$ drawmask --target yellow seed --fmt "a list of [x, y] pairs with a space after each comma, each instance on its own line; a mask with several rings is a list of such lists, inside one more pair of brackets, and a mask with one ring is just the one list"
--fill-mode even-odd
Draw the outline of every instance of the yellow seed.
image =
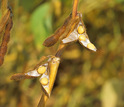
[[79, 34], [83, 34], [85, 30], [83, 26], [79, 26], [78, 28], [78, 32]]
[[39, 75], [40, 74], [46, 73], [45, 72], [47, 68], [44, 66], [40, 66], [37, 71], [38, 71]]
[[90, 42], [87, 46], [87, 48], [91, 49], [95, 49], [95, 46], [91, 43]]
[[41, 79], [40, 82], [42, 85], [47, 85], [49, 81], [47, 80], [49, 79], [45, 77]]
[[86, 41], [86, 39], [85, 35], [80, 35], [79, 38], [80, 41]]

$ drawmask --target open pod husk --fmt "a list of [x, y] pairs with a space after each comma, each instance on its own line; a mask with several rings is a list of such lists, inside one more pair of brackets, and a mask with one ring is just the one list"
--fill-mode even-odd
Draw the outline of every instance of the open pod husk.
[[90, 50], [95, 51], [97, 50], [95, 46], [91, 43], [86, 31], [86, 28], [83, 21], [82, 20], [82, 14], [80, 13], [77, 14], [77, 19], [78, 19], [77, 23], [76, 23], [72, 25], [71, 24], [71, 28], [70, 33], [68, 33], [67, 37], [63, 38], [62, 41], [63, 44], [67, 44], [75, 41], [79, 41], [79, 43]]
[[40, 101], [38, 105], [38, 107], [45, 107], [45, 104], [47, 100], [50, 96], [51, 92], [53, 88], [54, 83], [56, 78], [57, 73], [60, 61], [60, 58], [56, 57], [55, 57], [51, 58], [51, 59], [48, 63], [49, 73], [47, 73], [42, 77], [40, 78], [44, 78], [46, 74], [48, 77], [49, 75], [49, 78], [47, 77], [49, 79], [49, 83], [46, 85], [42, 85], [42, 82], [41, 84], [43, 93], [41, 97]]

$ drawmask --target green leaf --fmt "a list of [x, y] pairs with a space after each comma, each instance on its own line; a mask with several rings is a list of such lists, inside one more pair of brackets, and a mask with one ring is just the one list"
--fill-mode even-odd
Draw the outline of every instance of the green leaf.
[[124, 3], [124, 0], [114, 0], [118, 3]]
[[50, 10], [51, 10], [51, 8], [50, 3], [47, 3], [43, 4], [36, 9], [33, 13], [31, 17], [31, 29], [34, 35], [35, 47], [36, 45], [37, 49], [41, 49], [42, 48], [42, 44], [46, 37], [50, 36], [50, 35], [52, 32], [52, 14]]
[[28, 11], [32, 9], [33, 6], [34, 8], [35, 0], [20, 0], [19, 3], [26, 11]]

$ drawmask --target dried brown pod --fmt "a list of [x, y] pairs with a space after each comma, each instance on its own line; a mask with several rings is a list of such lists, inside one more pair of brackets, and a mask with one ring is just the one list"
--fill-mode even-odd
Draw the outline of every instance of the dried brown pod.
[[66, 27], [68, 24], [69, 20], [71, 20], [71, 14], [65, 21], [63, 25], [59, 28], [58, 28], [54, 34], [46, 39], [43, 44], [44, 46], [49, 47], [55, 44], [63, 33], [65, 32], [66, 28]]
[[5, 30], [2, 41], [0, 48], [0, 67], [3, 63], [4, 59], [4, 57], [7, 51], [7, 47], [10, 37], [10, 32], [12, 28], [13, 24], [12, 17], [10, 17], [7, 24], [5, 28]]
[[2, 16], [0, 20], [0, 33], [3, 31], [10, 17], [10, 10], [8, 8], [6, 11]]
[[67, 37], [67, 36], [73, 29], [73, 28], [75, 25], [76, 24], [79, 22], [79, 18], [77, 17], [73, 19], [71, 13], [68, 18], [67, 18], [62, 26], [63, 27], [61, 27], [51, 36], [46, 39], [43, 44], [44, 46], [49, 47], [53, 45], [60, 39], [60, 40], [66, 37]]
[[28, 79], [36, 78], [38, 76], [32, 76], [26, 75], [22, 73], [17, 73], [19, 74], [14, 74], [11, 78], [11, 80], [16, 80], [17, 81], [21, 80]]

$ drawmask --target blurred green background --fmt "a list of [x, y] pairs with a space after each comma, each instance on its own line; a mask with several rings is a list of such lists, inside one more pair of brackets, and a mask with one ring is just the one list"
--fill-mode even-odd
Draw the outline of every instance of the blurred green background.
[[[50, 98], [47, 102], [46, 107], [124, 107], [124, 0], [80, 0], [79, 3], [78, 9], [83, 15], [83, 19], [87, 29], [87, 32], [92, 43], [97, 47], [98, 51], [94, 53], [81, 46], [78, 42], [70, 44], [63, 53], [61, 61], [58, 71], [57, 78]], [[4, 63], [0, 68], [0, 107], [36, 107], [40, 99], [41, 95], [41, 88], [38, 79], [25, 80], [19, 82], [11, 81], [10, 78], [13, 74], [17, 73], [26, 72], [34, 67], [38, 62], [41, 56], [46, 55], [54, 55], [58, 46], [58, 44], [50, 48], [45, 48], [42, 44], [45, 39], [52, 34], [53, 34], [56, 29], [62, 25], [67, 16], [71, 13], [73, 2], [72, 0], [9, 0], [9, 4], [12, 8], [13, 12], [13, 18], [14, 24], [13, 28], [11, 32], [11, 39], [8, 45], [8, 50]]]

